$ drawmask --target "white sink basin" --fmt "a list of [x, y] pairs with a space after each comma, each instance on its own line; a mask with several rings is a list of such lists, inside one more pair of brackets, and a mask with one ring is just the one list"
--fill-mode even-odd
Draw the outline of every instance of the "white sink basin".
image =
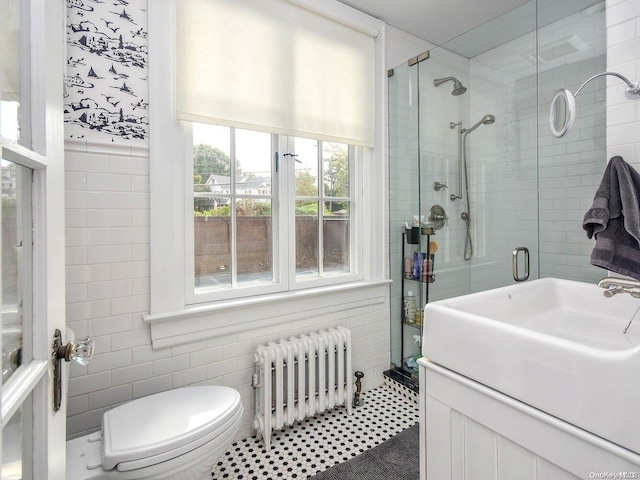
[[640, 313], [625, 335], [621, 332], [640, 307], [640, 300], [622, 292], [609, 299], [603, 296], [603, 290], [595, 285], [558, 279], [546, 278], [431, 303], [426, 306], [422, 354], [433, 362], [457, 372], [635, 452], [640, 454]]

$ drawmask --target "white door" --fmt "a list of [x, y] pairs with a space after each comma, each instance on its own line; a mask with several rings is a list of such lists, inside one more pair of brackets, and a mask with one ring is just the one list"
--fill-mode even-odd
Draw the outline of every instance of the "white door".
[[1, 422], [0, 451], [0, 479], [65, 479], [65, 448], [66, 410], [64, 400], [60, 411], [53, 411], [52, 341], [56, 327], [64, 332], [65, 314], [63, 114], [62, 107], [64, 55], [64, 2], [60, 0], [0, 0], [0, 152], [2, 160], [2, 202], [1, 249], [2, 283], [0, 340], [2, 344]]

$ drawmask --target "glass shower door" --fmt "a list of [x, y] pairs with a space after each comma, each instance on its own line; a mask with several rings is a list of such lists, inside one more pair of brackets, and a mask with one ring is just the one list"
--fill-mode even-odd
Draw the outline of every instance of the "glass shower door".
[[[535, 21], [535, 5], [531, 2], [522, 16], [530, 22], [529, 33], [512, 42], [481, 52], [474, 49], [479, 41], [457, 39], [451, 50], [447, 45], [431, 50], [429, 60], [420, 64], [419, 75], [420, 90], [421, 208], [427, 212], [435, 205], [443, 206], [449, 219], [443, 228], [437, 231], [435, 239], [439, 245], [435, 260], [436, 281], [430, 293], [431, 301], [503, 286], [515, 283], [513, 267], [513, 251], [525, 247], [529, 253], [528, 272], [531, 279], [538, 277], [538, 238], [537, 91], [535, 54], [536, 48]], [[454, 92], [454, 84], [433, 81], [452, 76], [468, 89], [463, 93]], [[524, 253], [519, 253], [517, 277], [524, 278]], [[449, 188], [436, 190], [434, 182], [446, 183]], [[464, 35], [478, 35], [473, 31]]]
[[[429, 58], [411, 67], [405, 64], [397, 68], [389, 81], [390, 242], [392, 363], [402, 365], [402, 353], [414, 339], [401, 329], [402, 275], [402, 223], [419, 214], [429, 221], [429, 211], [444, 212], [445, 221], [431, 239], [436, 245], [433, 267], [436, 281], [429, 287], [429, 302], [513, 284], [526, 276], [525, 252], [528, 252], [528, 278], [553, 277], [594, 283], [606, 273], [589, 264], [593, 241], [587, 239], [581, 224], [600, 182], [606, 163], [606, 80], [602, 78], [590, 83], [578, 98], [579, 115], [570, 134], [558, 139], [551, 135], [548, 123], [549, 104], [555, 90], [565, 87], [573, 91], [589, 77], [606, 70], [606, 37], [604, 1], [581, 0], [565, 3], [552, 0], [532, 0], [428, 52]], [[513, 252], [518, 252], [517, 272], [513, 271]]]
[[389, 89], [388, 104], [389, 126], [389, 220], [389, 249], [391, 286], [390, 313], [391, 363], [402, 370], [407, 376], [411, 377], [411, 365], [405, 365], [405, 361], [410, 361], [419, 351], [420, 344], [415, 341], [415, 336], [422, 337], [421, 325], [414, 321], [408, 322], [403, 307], [403, 298], [411, 292], [415, 298], [418, 311], [424, 304], [424, 289], [421, 282], [404, 278], [404, 266], [405, 258], [413, 259], [413, 252], [419, 252], [422, 247], [419, 243], [407, 243], [405, 223], [412, 227], [414, 215], [420, 218], [420, 193], [419, 134], [418, 101], [419, 97], [417, 68], [405, 64], [389, 71], [388, 84]]

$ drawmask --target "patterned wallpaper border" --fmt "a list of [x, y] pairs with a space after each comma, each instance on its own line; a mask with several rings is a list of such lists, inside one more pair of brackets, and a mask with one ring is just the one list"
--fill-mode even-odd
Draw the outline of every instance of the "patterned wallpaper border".
[[148, 147], [148, 102], [149, 90], [148, 81], [147, 0], [67, 0], [67, 41], [64, 110], [65, 140], [88, 145]]

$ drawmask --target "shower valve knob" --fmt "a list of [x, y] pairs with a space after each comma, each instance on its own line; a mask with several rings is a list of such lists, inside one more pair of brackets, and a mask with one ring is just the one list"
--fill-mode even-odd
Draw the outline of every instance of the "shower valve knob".
[[440, 190], [448, 188], [447, 182], [442, 183], [437, 181], [435, 181], [433, 186], [435, 191], [440, 191]]
[[446, 225], [448, 226], [448, 221], [449, 217], [443, 207], [439, 205], [435, 205], [431, 207], [429, 214], [429, 221], [433, 223], [436, 230], [441, 228]]

